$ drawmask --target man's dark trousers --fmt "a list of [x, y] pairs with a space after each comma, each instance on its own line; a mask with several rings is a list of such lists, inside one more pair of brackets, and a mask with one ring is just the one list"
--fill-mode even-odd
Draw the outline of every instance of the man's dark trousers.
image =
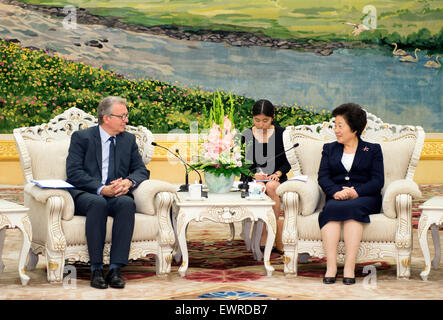
[[135, 213], [135, 204], [132, 195], [126, 195], [110, 198], [85, 192], [80, 194], [74, 199], [75, 209], [75, 215], [86, 216], [86, 235], [91, 265], [96, 264], [101, 264], [103, 260], [103, 252], [106, 234], [106, 226], [108, 215], [113, 217], [112, 242], [110, 257], [110, 263], [126, 265], [128, 262], [128, 254], [133, 233]]

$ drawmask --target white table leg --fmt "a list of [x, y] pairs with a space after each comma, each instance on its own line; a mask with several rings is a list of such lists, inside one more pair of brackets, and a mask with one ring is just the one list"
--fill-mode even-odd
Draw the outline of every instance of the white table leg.
[[258, 261], [262, 261], [263, 255], [260, 249], [260, 242], [264, 224], [262, 220], [259, 220], [254, 222], [253, 233], [252, 231], [251, 247], [253, 254], [254, 259]]
[[[187, 220], [183, 221], [179, 221], [177, 225], [178, 234], [177, 239], [178, 237], [179, 247], [181, 252], [182, 258], [182, 263], [178, 271], [181, 277], [186, 276], [186, 272], [188, 268], [188, 264], [189, 260], [187, 247], [186, 234], [187, 227], [190, 221], [191, 220]], [[182, 220], [185, 218], [181, 219]]]
[[272, 276], [274, 269], [271, 265], [270, 261], [270, 257], [275, 239], [275, 234], [274, 230], [276, 229], [276, 223], [273, 224], [275, 224], [275, 228], [271, 227], [271, 223], [273, 223], [266, 220], [265, 222], [267, 227], [267, 239], [265, 248], [264, 253], [264, 265], [266, 270], [267, 276]]
[[426, 214], [423, 212], [420, 218], [418, 227], [419, 235], [418, 234], [420, 246], [424, 257], [425, 265], [424, 269], [420, 274], [422, 280], [426, 281], [430, 272], [430, 254], [427, 239], [427, 230], [429, 229], [430, 223]]
[[20, 252], [19, 265], [19, 274], [21, 279], [22, 285], [26, 285], [29, 281], [30, 277], [25, 273], [25, 265], [30, 248], [31, 242], [31, 225], [29, 219], [27, 215], [24, 215], [16, 220], [15, 223], [16, 225], [22, 233], [23, 237], [23, 241], [22, 248]]
[[435, 251], [435, 255], [433, 260], [432, 261], [432, 266], [434, 269], [438, 269], [440, 262], [441, 249], [440, 245], [439, 226], [435, 224], [432, 224], [431, 227], [431, 231], [434, 247]]
[[6, 230], [6, 228], [2, 228], [0, 231], [0, 274], [2, 273], [5, 267], [2, 260], [2, 253], [4, 242]]

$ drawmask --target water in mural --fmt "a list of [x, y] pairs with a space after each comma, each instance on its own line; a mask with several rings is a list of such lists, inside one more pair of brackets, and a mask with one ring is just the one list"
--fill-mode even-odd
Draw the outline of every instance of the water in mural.
[[[390, 123], [421, 125], [427, 132], [443, 132], [443, 78], [439, 56], [443, 55], [434, 52], [432, 58], [426, 50], [402, 52], [398, 46], [373, 48], [347, 49], [334, 50], [333, 54], [324, 56], [309, 52], [282, 50], [259, 46], [241, 47], [208, 42], [177, 40], [166, 37], [132, 32], [100, 25], [90, 25], [76, 24], [75, 15], [69, 16], [76, 7], [64, 9], [69, 20], [52, 18], [39, 13], [0, 3], [0, 38], [20, 39], [22, 45], [49, 49], [76, 61], [80, 61], [137, 78], [154, 78], [181, 85], [201, 87], [210, 90], [219, 88], [256, 99], [266, 98], [278, 104], [312, 105], [318, 108], [331, 110], [341, 103], [351, 101], [359, 103], [372, 113]], [[348, 22], [349, 32], [355, 35], [377, 27], [377, 15], [375, 6], [364, 6], [363, 11], [365, 17], [356, 23]], [[89, 42], [101, 44], [96, 46], [84, 45]]]

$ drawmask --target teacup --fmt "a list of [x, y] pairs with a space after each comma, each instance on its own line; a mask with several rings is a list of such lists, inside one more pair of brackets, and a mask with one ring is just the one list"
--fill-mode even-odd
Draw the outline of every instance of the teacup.
[[250, 182], [249, 185], [248, 194], [249, 192], [249, 198], [254, 199], [259, 199], [263, 198], [265, 192], [266, 192], [266, 186], [256, 182]]
[[202, 189], [202, 185], [200, 184], [190, 184], [189, 187], [189, 197], [190, 199], [199, 200], [201, 199]]

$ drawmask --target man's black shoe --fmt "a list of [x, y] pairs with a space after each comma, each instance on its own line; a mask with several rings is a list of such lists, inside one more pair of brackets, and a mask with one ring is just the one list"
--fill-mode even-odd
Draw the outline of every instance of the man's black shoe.
[[108, 288], [108, 285], [105, 280], [104, 276], [103, 269], [97, 269], [92, 272], [91, 279], [91, 287], [97, 288], [100, 289], [104, 289]]
[[110, 287], [115, 288], [124, 288], [125, 286], [125, 282], [122, 277], [121, 274], [121, 268], [116, 268], [109, 270], [109, 271], [106, 277], [106, 282]]

